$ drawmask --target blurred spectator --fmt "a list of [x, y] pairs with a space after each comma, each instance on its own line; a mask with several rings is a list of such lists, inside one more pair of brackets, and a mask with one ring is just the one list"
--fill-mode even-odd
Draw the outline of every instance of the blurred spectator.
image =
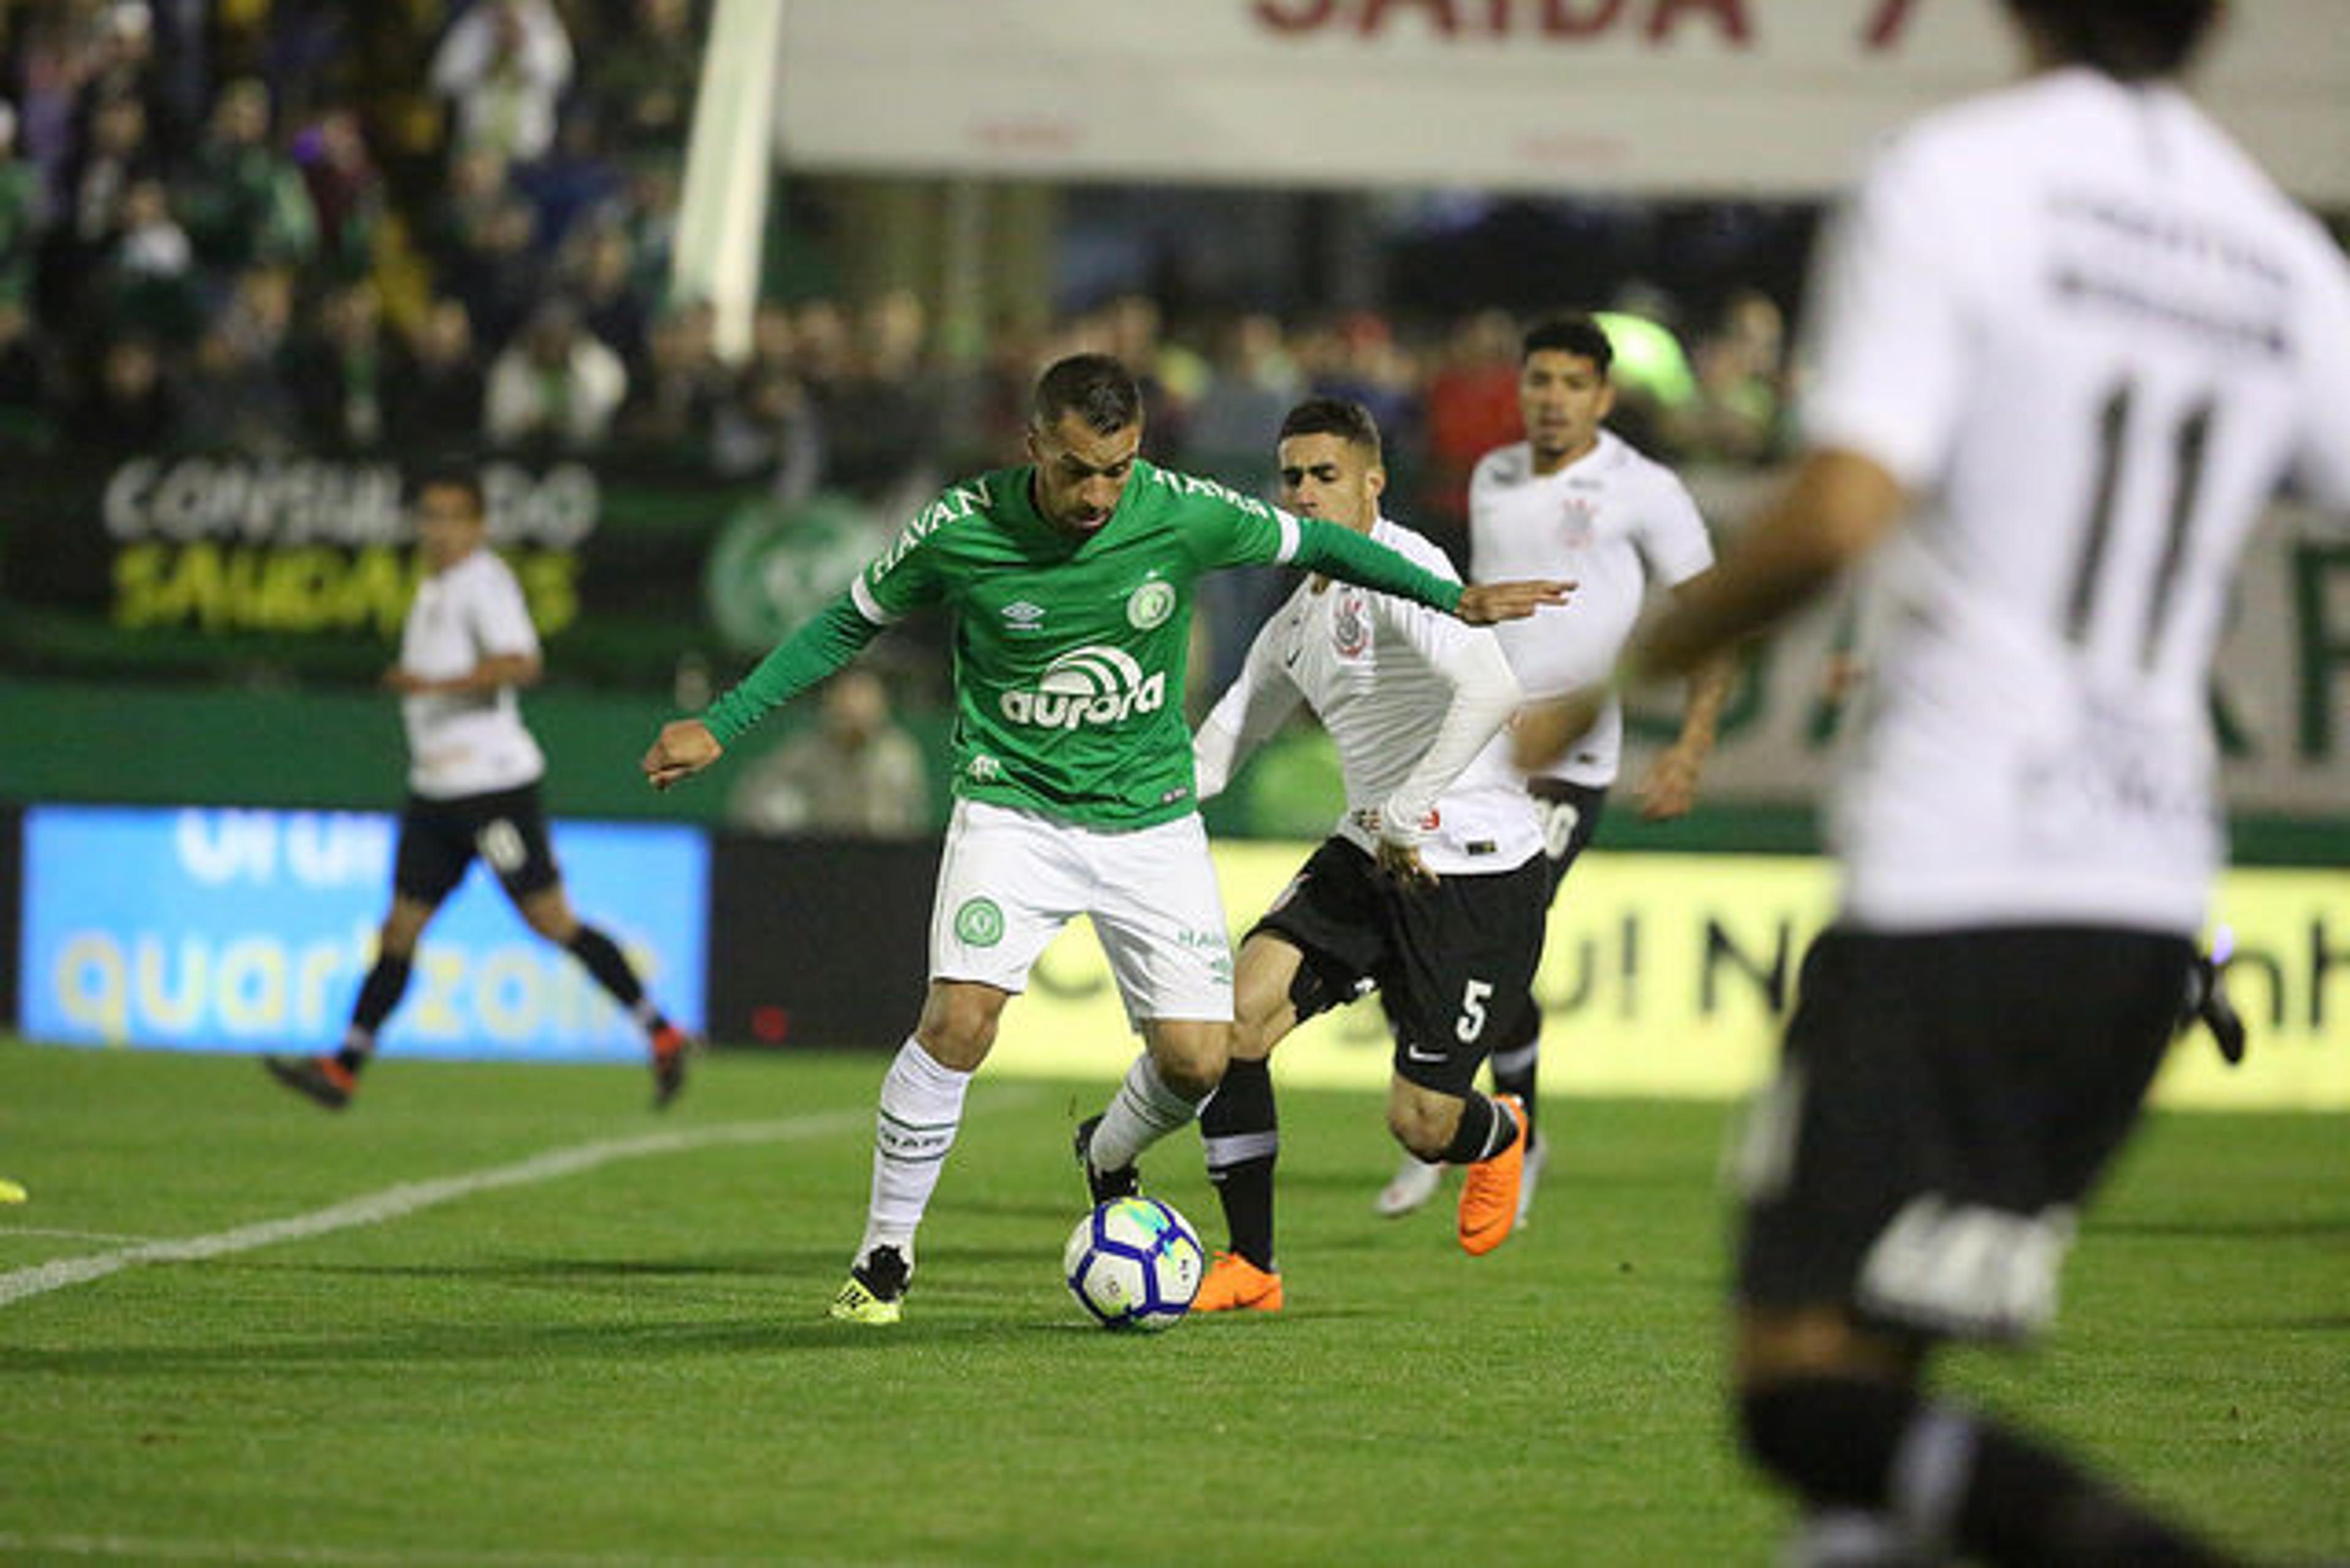
[[919, 742], [892, 716], [888, 689], [878, 672], [855, 665], [834, 675], [822, 691], [819, 719], [744, 769], [727, 800], [730, 823], [751, 831], [768, 834], [809, 833], [874, 836], [910, 836], [926, 831], [930, 825], [925, 759]]
[[0, 296], [0, 452], [17, 452], [46, 446], [50, 433], [47, 378], [25, 301]]
[[617, 220], [598, 220], [576, 231], [566, 243], [556, 273], [564, 288], [578, 304], [583, 323], [600, 339], [619, 352], [634, 379], [646, 370], [650, 312], [646, 299], [637, 286], [633, 251], [627, 233]]
[[363, 280], [334, 287], [319, 300], [315, 327], [290, 348], [286, 376], [310, 441], [327, 452], [343, 452], [370, 451], [383, 445], [385, 435], [385, 367], [380, 300], [374, 285]]
[[266, 88], [255, 78], [240, 78], [224, 88], [186, 175], [177, 183], [175, 204], [203, 265], [218, 273], [237, 273], [254, 265], [299, 263], [316, 251], [317, 234], [310, 196], [296, 166], [270, 146], [270, 106]]
[[786, 365], [754, 358], [738, 377], [735, 386], [715, 413], [711, 451], [712, 470], [721, 477], [736, 478], [764, 470], [770, 474], [770, 491], [780, 502], [800, 501], [814, 492], [826, 469], [819, 420], [803, 388]]
[[635, 454], [699, 467], [706, 461], [706, 443], [719, 408], [729, 395], [731, 377], [715, 352], [714, 311], [704, 302], [691, 302], [663, 310], [650, 330], [646, 377], [634, 384], [615, 432]]
[[0, 304], [29, 305], [45, 211], [37, 171], [18, 154], [18, 117], [13, 106], [0, 99]]
[[1755, 290], [1739, 290], [1727, 302], [1718, 329], [1700, 343], [1695, 358], [1696, 398], [1683, 423], [1680, 442], [1692, 458], [1745, 463], [1764, 462], [1779, 455], [1784, 399], [1784, 323], [1776, 303]]
[[599, 49], [589, 55], [584, 74], [583, 95], [594, 116], [623, 145], [681, 158], [690, 133], [692, 105], [702, 64], [701, 29], [692, 0], [632, 0], [624, 46]]
[[1488, 309], [1459, 322], [1444, 346], [1440, 363], [1427, 385], [1426, 410], [1428, 466], [1423, 494], [1419, 499], [1422, 530], [1456, 556], [1465, 548], [1466, 490], [1471, 470], [1484, 452], [1519, 439], [1523, 428], [1518, 405], [1518, 329], [1506, 312]]
[[476, 352], [473, 327], [463, 303], [446, 296], [432, 299], [396, 348], [394, 370], [387, 376], [386, 427], [391, 442], [404, 452], [450, 455], [477, 445], [484, 427], [484, 378]]
[[130, 452], [158, 450], [170, 442], [173, 434], [176, 400], [165, 376], [165, 363], [160, 347], [151, 339], [132, 334], [116, 338], [103, 348], [98, 374], [68, 413], [67, 434], [77, 442], [103, 451]]
[[282, 361], [291, 324], [294, 279], [286, 269], [256, 265], [239, 275], [231, 305], [208, 325], [198, 340], [193, 365], [181, 400], [181, 444], [209, 450], [231, 450], [256, 455], [280, 455], [294, 450], [299, 422], [295, 402], [284, 379]]
[[430, 75], [434, 90], [452, 103], [460, 148], [488, 147], [518, 163], [540, 158], [554, 142], [558, 102], [572, 76], [574, 61], [570, 37], [550, 0], [480, 0], [453, 22], [432, 59]]
[[522, 327], [542, 296], [545, 270], [534, 244], [535, 222], [531, 207], [520, 196], [508, 192], [496, 198], [444, 270], [445, 286], [463, 303], [479, 340], [486, 343], [509, 341]]
[[572, 452], [589, 450], [602, 442], [627, 395], [629, 379], [619, 356], [581, 327], [575, 306], [558, 296], [542, 302], [522, 331], [492, 360], [486, 382], [483, 433], [495, 448], [546, 447]]
[[1185, 460], [1251, 493], [1267, 493], [1273, 482], [1274, 443], [1271, 437], [1298, 397], [1299, 370], [1289, 356], [1280, 322], [1266, 314], [1252, 313], [1231, 319], [1220, 331], [1208, 380], [1194, 407], [1186, 433]]
[[1615, 403], [1607, 421], [1608, 427], [1645, 453], [1669, 460], [1680, 456], [1682, 433], [1698, 398], [1695, 373], [1678, 330], [1678, 311], [1671, 298], [1653, 286], [1636, 278], [1621, 286], [1610, 308], [1591, 313], [1608, 338], [1616, 353], [1609, 378], [1615, 389]]
[[898, 516], [916, 508], [937, 485], [942, 421], [938, 386], [926, 373], [927, 315], [920, 302], [909, 290], [893, 290], [870, 302], [858, 314], [844, 370], [819, 383], [814, 396], [825, 434], [825, 485], [868, 502], [885, 515]]
[[1323, 331], [1309, 334], [1299, 354], [1309, 379], [1308, 395], [1341, 398], [1360, 403], [1372, 413], [1393, 455], [1415, 450], [1421, 439], [1420, 367], [1399, 341], [1388, 322], [1374, 313], [1352, 312]]
[[120, 236], [125, 194], [135, 181], [161, 174], [160, 159], [150, 140], [146, 109], [138, 97], [125, 93], [100, 99], [91, 109], [87, 137], [69, 175], [68, 246], [77, 273], [108, 254]]
[[383, 222], [386, 200], [380, 173], [370, 157], [358, 113], [348, 107], [331, 108], [294, 140], [293, 157], [310, 198], [319, 260], [330, 280], [348, 283], [365, 275], [372, 265], [376, 236]]
[[162, 181], [150, 174], [134, 179], [123, 194], [119, 237], [100, 265], [95, 302], [111, 331], [126, 327], [175, 347], [192, 341], [202, 312], [194, 284], [192, 243], [172, 215]]
[[607, 140], [603, 129], [588, 111], [574, 110], [562, 114], [555, 144], [541, 160], [515, 167], [514, 180], [516, 189], [532, 203], [541, 246], [551, 249], [560, 245], [582, 220], [608, 210], [619, 212], [628, 182], [622, 168], [607, 154]]

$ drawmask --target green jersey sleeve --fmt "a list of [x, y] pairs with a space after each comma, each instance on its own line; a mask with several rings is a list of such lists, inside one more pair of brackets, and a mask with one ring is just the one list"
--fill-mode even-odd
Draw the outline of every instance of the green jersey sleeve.
[[1202, 498], [1222, 513], [1228, 525], [1203, 563], [1210, 567], [1277, 563], [1294, 565], [1452, 613], [1460, 602], [1462, 586], [1434, 575], [1400, 555], [1349, 529], [1317, 519], [1299, 517], [1211, 481], [1161, 471], [1154, 477], [1180, 491], [1188, 504], [1198, 504]]
[[1457, 609], [1462, 594], [1462, 585], [1439, 576], [1383, 545], [1343, 526], [1313, 518], [1298, 518], [1299, 542], [1292, 561], [1295, 565], [1372, 589], [1411, 599], [1451, 615]]
[[744, 679], [711, 703], [701, 719], [722, 745], [729, 745], [769, 711], [848, 663], [883, 628], [861, 613], [846, 590], [775, 648]]

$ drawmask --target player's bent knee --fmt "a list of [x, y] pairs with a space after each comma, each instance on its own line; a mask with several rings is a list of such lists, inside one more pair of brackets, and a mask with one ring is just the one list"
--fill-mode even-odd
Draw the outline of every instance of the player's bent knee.
[[1231, 1031], [1219, 1026], [1206, 1029], [1160, 1032], [1149, 1040], [1149, 1048], [1162, 1080], [1178, 1094], [1203, 1099], [1221, 1082], [1230, 1053]]
[[1440, 1096], [1398, 1094], [1390, 1096], [1388, 1119], [1389, 1131], [1399, 1144], [1420, 1160], [1433, 1162], [1442, 1160], [1459, 1127], [1461, 1102]]

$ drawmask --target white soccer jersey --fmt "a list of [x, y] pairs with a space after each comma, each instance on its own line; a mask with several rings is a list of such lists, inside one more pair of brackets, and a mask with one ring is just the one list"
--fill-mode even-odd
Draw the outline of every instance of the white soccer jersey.
[[2076, 921], [2184, 933], [2199, 929], [2221, 846], [2206, 705], [2208, 675], [2240, 546], [2278, 483], [2293, 473], [2322, 502], [2350, 507], [2350, 278], [2339, 252], [2182, 93], [2067, 68], [1928, 118], [1883, 151], [1838, 224], [1814, 296], [1812, 373], [1802, 408], [1808, 444], [1869, 456], [1909, 488], [1917, 514], [1871, 565], [1870, 682], [1830, 813], [1851, 922], [1887, 929]]
[[[1714, 561], [1711, 542], [1694, 502], [1678, 477], [1604, 429], [1594, 450], [1549, 476], [1534, 474], [1530, 446], [1523, 442], [1490, 452], [1477, 463], [1469, 486], [1472, 575], [1481, 583], [1538, 578], [1572, 579], [1578, 584], [1568, 601], [1496, 628], [1518, 677], [1530, 696], [1552, 696], [1607, 680], [1654, 581], [1675, 586], [1708, 568]], [[1544, 774], [1577, 784], [1603, 788], [1615, 781], [1619, 763], [1622, 725], [1621, 705], [1611, 700], [1590, 731]]]
[[[544, 774], [544, 755], [522, 722], [515, 691], [507, 686], [492, 692], [410, 694], [400, 703], [411, 756], [410, 786], [421, 797], [443, 799], [514, 788], [535, 782]], [[429, 679], [445, 679], [465, 674], [491, 655], [539, 655], [539, 645], [518, 584], [504, 561], [484, 547], [445, 571], [424, 576], [403, 626], [400, 662], [404, 669]]]
[[[1349, 807], [1334, 832], [1375, 854], [1377, 838], [1356, 816], [1373, 808], [1436, 812], [1420, 850], [1422, 863], [1440, 875], [1499, 873], [1521, 865], [1543, 847], [1538, 817], [1510, 761], [1504, 724], [1523, 695], [1492, 632], [1399, 597], [1327, 579], [1302, 584], [1253, 639], [1243, 673], [1203, 722], [1194, 743], [1201, 798], [1219, 793], [1251, 749], [1275, 730], [1303, 700], [1335, 740]], [[1381, 517], [1370, 537], [1449, 580], [1455, 576], [1441, 551], [1418, 534]]]

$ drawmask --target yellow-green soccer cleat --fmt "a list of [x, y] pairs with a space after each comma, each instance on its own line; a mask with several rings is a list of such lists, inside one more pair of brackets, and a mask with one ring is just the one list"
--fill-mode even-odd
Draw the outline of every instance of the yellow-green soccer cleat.
[[828, 1310], [832, 1319], [877, 1326], [896, 1324], [901, 1319], [902, 1301], [912, 1271], [902, 1251], [895, 1246], [877, 1246], [866, 1253], [852, 1268], [849, 1278], [836, 1295]]

